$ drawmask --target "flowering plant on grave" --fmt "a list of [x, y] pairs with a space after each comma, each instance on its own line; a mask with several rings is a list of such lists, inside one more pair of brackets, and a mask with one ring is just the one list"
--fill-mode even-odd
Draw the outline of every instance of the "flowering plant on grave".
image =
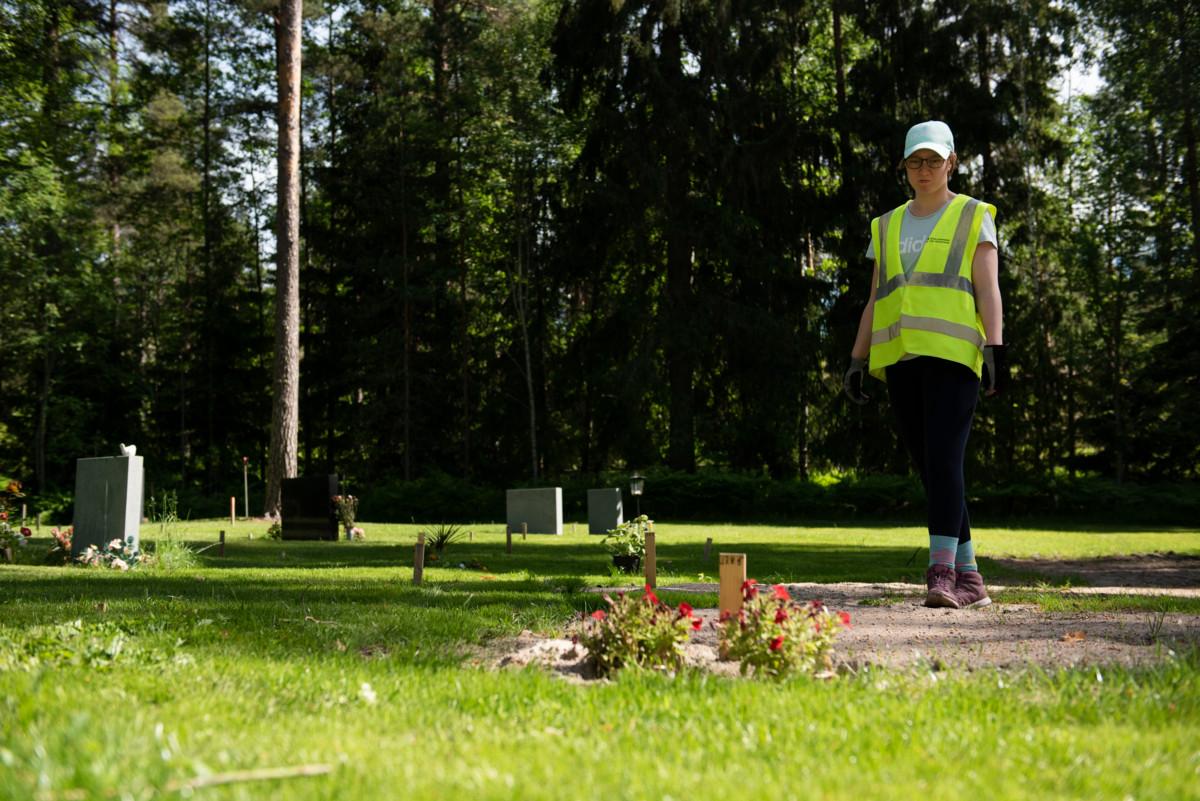
[[717, 623], [722, 653], [728, 658], [741, 662], [741, 672], [781, 679], [797, 673], [813, 673], [820, 669], [831, 669], [833, 642], [839, 632], [850, 625], [850, 615], [845, 612], [832, 612], [819, 600], [803, 603], [792, 600], [784, 585], [774, 585], [770, 593], [759, 593], [754, 581], [750, 579], [742, 584], [743, 608], [736, 616], [725, 612]]
[[354, 526], [358, 504], [358, 500], [355, 496], [349, 495], [336, 495], [331, 497], [334, 505], [337, 518], [343, 530], [348, 533]]
[[683, 666], [683, 648], [691, 631], [700, 629], [701, 620], [693, 615], [693, 608], [685, 602], [674, 608], [661, 602], [647, 584], [640, 597], [619, 592], [616, 600], [606, 594], [604, 598], [609, 610], [597, 609], [585, 621], [583, 630], [576, 638], [587, 650], [596, 676], [604, 676], [625, 667], [677, 670]]
[[77, 561], [85, 566], [94, 567], [105, 567], [124, 571], [136, 566], [143, 560], [142, 556], [137, 552], [132, 543], [118, 539], [114, 539], [101, 548], [91, 544], [77, 557]]
[[349, 529], [349, 538], [353, 541], [365, 541], [366, 539], [364, 528], [354, 526]]
[[65, 564], [70, 562], [73, 537], [73, 527], [68, 527], [61, 529], [55, 527], [50, 530], [52, 540], [50, 548], [45, 557], [45, 563], [50, 564]]
[[33, 534], [27, 527], [18, 527], [13, 524], [12, 518], [16, 516], [17, 505], [16, 499], [23, 497], [20, 481], [9, 481], [0, 497], [0, 549], [18, 548], [25, 547], [27, 539]]

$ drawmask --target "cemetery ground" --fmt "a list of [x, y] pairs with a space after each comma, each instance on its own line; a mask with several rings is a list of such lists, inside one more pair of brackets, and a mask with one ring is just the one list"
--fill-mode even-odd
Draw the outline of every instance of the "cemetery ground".
[[[926, 562], [923, 528], [889, 526], [823, 527], [660, 524], [657, 529], [659, 595], [667, 602], [714, 608], [718, 552], [746, 553], [750, 574], [761, 582], [793, 584], [800, 599], [819, 597], [853, 616], [837, 647], [838, 675], [775, 683], [688, 669], [675, 676], [629, 671], [610, 681], [566, 681], [545, 666], [499, 669], [496, 664], [534, 642], [564, 637], [574, 618], [604, 603], [595, 586], [640, 585], [637, 577], [613, 577], [599, 542], [579, 521], [563, 536], [517, 536], [508, 555], [502, 525], [467, 526], [473, 539], [451, 544], [412, 586], [414, 526], [365, 524], [366, 543], [266, 540], [266, 522], [181, 522], [170, 537], [201, 551], [192, 566], [142, 567], [128, 572], [35, 564], [50, 544], [46, 526], [14, 565], [0, 565], [0, 799], [143, 799], [182, 796], [210, 799], [722, 799], [735, 797], [1200, 799], [1200, 530], [980, 528], [974, 536], [996, 604], [984, 610], [924, 610], [915, 594]], [[143, 548], [164, 542], [159, 526], [144, 525]], [[221, 529], [228, 533], [224, 558], [214, 545]]]

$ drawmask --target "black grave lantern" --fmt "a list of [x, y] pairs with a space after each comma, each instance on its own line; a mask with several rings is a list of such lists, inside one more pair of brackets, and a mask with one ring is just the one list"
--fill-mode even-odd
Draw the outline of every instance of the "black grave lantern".
[[636, 473], [630, 478], [630, 492], [635, 497], [636, 501], [637, 516], [640, 516], [640, 498], [643, 494], [645, 482], [645, 478]]

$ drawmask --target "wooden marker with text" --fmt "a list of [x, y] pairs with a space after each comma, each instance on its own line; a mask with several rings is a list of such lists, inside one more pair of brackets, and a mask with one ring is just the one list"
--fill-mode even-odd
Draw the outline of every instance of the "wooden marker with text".
[[727, 612], [734, 615], [741, 610], [743, 601], [742, 594], [742, 586], [746, 580], [747, 575], [746, 566], [746, 554], [741, 554], [720, 553], [719, 558], [719, 612], [722, 616]]

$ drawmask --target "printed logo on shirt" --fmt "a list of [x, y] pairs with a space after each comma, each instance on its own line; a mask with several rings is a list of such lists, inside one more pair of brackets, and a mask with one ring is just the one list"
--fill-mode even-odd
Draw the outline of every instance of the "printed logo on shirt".
[[918, 237], [902, 237], [899, 244], [900, 254], [905, 255], [919, 253], [926, 242], [931, 242], [941, 244], [949, 244], [950, 240], [943, 237], [931, 237], [926, 238]]

